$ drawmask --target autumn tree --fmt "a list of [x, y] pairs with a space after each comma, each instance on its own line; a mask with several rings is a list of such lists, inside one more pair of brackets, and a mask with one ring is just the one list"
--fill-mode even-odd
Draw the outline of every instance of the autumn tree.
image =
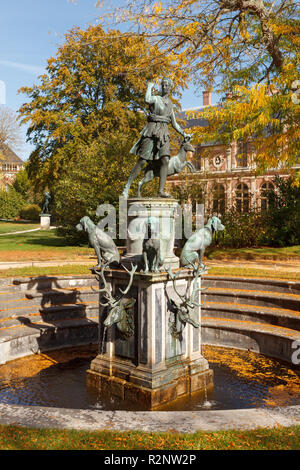
[[15, 190], [16, 191], [24, 197], [24, 199], [33, 199], [33, 195], [31, 189], [31, 185], [26, 168], [26, 165], [25, 168], [23, 168], [17, 173], [13, 183], [12, 186]]
[[298, 3], [291, 0], [181, 0], [164, 1], [146, 0], [138, 2], [129, 0], [125, 7], [120, 7], [111, 13], [112, 21], [120, 20], [126, 22], [132, 22], [136, 27], [134, 34], [150, 38], [160, 49], [160, 57], [170, 57], [177, 71], [184, 69], [199, 88], [212, 89], [220, 94], [220, 105], [206, 110], [203, 115], [209, 120], [210, 125], [206, 128], [195, 130], [197, 141], [217, 141], [227, 143], [234, 141], [255, 141], [257, 163], [261, 169], [283, 165], [294, 165], [298, 159], [300, 138], [299, 121], [299, 87], [300, 41], [299, 30]]
[[[105, 31], [99, 26], [90, 26], [86, 31], [76, 27], [67, 34], [65, 42], [58, 50], [56, 56], [49, 59], [46, 73], [40, 77], [40, 84], [22, 88], [20, 91], [28, 95], [29, 101], [20, 108], [21, 121], [28, 125], [28, 140], [36, 146], [29, 159], [28, 173], [38, 191], [51, 190], [58, 221], [66, 226], [74, 226], [82, 215], [94, 217], [96, 208], [99, 203], [106, 202], [115, 203], [124, 186], [135, 159], [129, 152], [145, 122], [145, 108], [144, 97], [147, 81], [157, 79], [170, 71], [171, 63], [169, 57], [162, 61], [155, 61], [159, 53], [157, 47], [152, 45], [143, 37], [132, 37], [115, 30]], [[177, 83], [183, 82], [185, 71], [176, 77]]]

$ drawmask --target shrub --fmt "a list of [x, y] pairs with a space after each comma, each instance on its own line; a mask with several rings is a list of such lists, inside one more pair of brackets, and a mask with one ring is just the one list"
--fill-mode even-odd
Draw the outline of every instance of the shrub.
[[267, 215], [267, 222], [270, 228], [268, 236], [268, 244], [275, 246], [290, 246], [300, 244], [300, 187], [295, 185], [292, 177], [286, 179], [277, 176], [274, 180], [275, 191], [269, 193], [268, 197], [269, 201], [269, 209]]
[[26, 202], [22, 195], [15, 190], [12, 186], [8, 191], [4, 190], [0, 190], [0, 218], [5, 219], [12, 219], [18, 216], [21, 209], [25, 204]]
[[215, 235], [215, 244], [219, 246], [237, 248], [259, 246], [264, 242], [266, 235], [266, 229], [267, 229], [265, 221], [266, 217], [265, 214], [254, 210], [247, 213], [240, 213], [233, 209], [232, 211], [225, 213], [222, 217], [222, 223], [224, 224], [225, 228], [224, 232], [217, 232]]
[[23, 169], [18, 172], [14, 181], [12, 185], [15, 190], [19, 193], [25, 198], [28, 199], [31, 186], [30, 181], [28, 177], [27, 170]]
[[268, 199], [268, 211], [260, 211], [254, 210], [247, 213], [241, 214], [234, 210], [226, 213], [222, 216], [222, 222], [225, 226], [225, 231], [216, 233], [214, 239], [215, 244], [219, 246], [238, 248], [244, 247], [265, 246], [291, 246], [300, 244], [300, 187], [295, 186], [294, 181], [292, 177], [286, 179], [276, 176], [273, 181], [275, 189], [270, 191], [267, 195]]
[[27, 204], [20, 210], [19, 214], [21, 218], [22, 219], [36, 221], [38, 221], [40, 217], [41, 209], [38, 205], [34, 204]]

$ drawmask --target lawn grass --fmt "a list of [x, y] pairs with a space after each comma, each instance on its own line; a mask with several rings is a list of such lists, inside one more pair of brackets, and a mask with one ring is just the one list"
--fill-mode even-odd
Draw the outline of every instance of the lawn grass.
[[207, 259], [212, 260], [281, 260], [300, 260], [300, 245], [294, 245], [296, 246], [282, 247], [272, 247], [238, 248], [225, 248], [211, 247], [207, 250], [206, 255]]
[[223, 266], [217, 266], [211, 267], [208, 271], [208, 275], [230, 276], [259, 278], [270, 279], [276, 279], [293, 280], [297, 281], [300, 280], [300, 271], [291, 272], [282, 270], [264, 269], [255, 268], [249, 267], [228, 267], [225, 265]]
[[14, 234], [0, 237], [0, 262], [8, 261], [31, 260], [35, 261], [39, 260], [66, 259], [73, 260], [82, 257], [87, 257], [90, 255], [94, 255], [94, 250], [86, 245], [87, 246], [73, 246], [68, 244], [64, 237], [57, 235], [56, 230], [42, 231], [19, 234]]
[[[64, 237], [57, 235], [56, 230], [42, 230], [37, 232], [32, 232], [20, 234], [14, 234], [0, 237], [0, 261], [18, 261], [20, 258], [24, 260], [69, 259], [75, 259], [79, 257], [86, 257], [90, 255], [94, 255], [94, 250], [87, 245], [81, 246], [69, 245]], [[300, 245], [288, 247], [269, 247], [247, 248], [219, 248], [215, 246], [209, 247], [206, 251], [206, 259], [212, 260], [300, 260]], [[0, 221], [0, 234], [40, 227], [38, 225], [23, 222], [17, 222], [13, 223]]]
[[69, 264], [58, 266], [32, 266], [17, 268], [12, 268], [0, 270], [0, 277], [23, 277], [40, 276], [55, 275], [59, 276], [68, 275], [87, 275], [91, 274], [90, 268], [96, 264], [96, 259], [93, 259], [90, 264], [79, 264], [73, 265]]
[[270, 428], [261, 428], [249, 431], [241, 431], [237, 430], [210, 432], [198, 432], [191, 434], [181, 434], [176, 432], [168, 433], [148, 433], [139, 431], [125, 432], [100, 431], [92, 432], [71, 430], [37, 429], [24, 428], [17, 426], [10, 426], [0, 425], [0, 450], [7, 450], [127, 450], [244, 450], [298, 450], [300, 446], [300, 426]]
[[[91, 259], [90, 264], [67, 264], [59, 266], [32, 266], [17, 268], [13, 268], [0, 270], [0, 278], [45, 276], [49, 275], [50, 276], [55, 275], [59, 276], [68, 275], [87, 275], [91, 274], [90, 268], [95, 265], [96, 259]], [[300, 272], [295, 272], [279, 271], [270, 269], [266, 269], [235, 267], [229, 267], [224, 266], [220, 267], [211, 267], [208, 271], [208, 275], [230, 276], [245, 277], [254, 277], [271, 279], [300, 280]]]
[[40, 224], [32, 222], [24, 222], [26, 221], [18, 222], [19, 221], [13, 222], [8, 222], [0, 221], [0, 234], [3, 234], [13, 232], [23, 231], [28, 230], [35, 229], [40, 227]]
[[[33, 266], [0, 270], [0, 277], [55, 275], [73, 275], [90, 274], [89, 268], [97, 262], [94, 249], [86, 245], [80, 246], [68, 245], [64, 237], [57, 235], [56, 230], [41, 231], [0, 236], [0, 262], [37, 261], [53, 261], [57, 260], [65, 262], [64, 266], [41, 267]], [[207, 252], [207, 260], [236, 260], [247, 262], [247, 260], [255, 260], [263, 262], [265, 260], [300, 260], [300, 245], [282, 248], [273, 248], [263, 247], [259, 248], [221, 249], [214, 247], [209, 248]], [[225, 275], [300, 280], [300, 272], [287, 272], [283, 270], [261, 269], [243, 266], [227, 267], [224, 261], [224, 266], [210, 267], [208, 275]], [[87, 263], [83, 265], [67, 265], [71, 261], [81, 261]], [[0, 231], [2, 223], [8, 227], [9, 223], [0, 222]], [[20, 227], [18, 222], [13, 227]]]

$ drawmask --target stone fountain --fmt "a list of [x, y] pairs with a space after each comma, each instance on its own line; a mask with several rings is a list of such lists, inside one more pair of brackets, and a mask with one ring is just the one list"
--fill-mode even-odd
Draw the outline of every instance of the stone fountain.
[[[190, 143], [192, 135], [187, 135], [176, 122], [172, 103], [169, 96], [172, 85], [171, 80], [163, 78], [160, 95], [153, 94], [154, 83], [149, 83], [144, 101], [149, 104], [149, 113], [147, 122], [138, 141], [130, 151], [139, 158], [130, 175], [123, 192], [126, 203], [126, 252], [122, 258], [111, 263], [110, 253], [117, 252], [111, 240], [108, 244], [103, 242], [103, 231], [89, 232], [89, 236], [98, 256], [98, 265], [93, 271], [99, 281], [100, 308], [99, 317], [99, 354], [91, 363], [87, 375], [88, 386], [101, 390], [103, 396], [114, 396], [139, 408], [151, 410], [183, 396], [209, 389], [213, 386], [213, 375], [206, 360], [201, 353], [201, 275], [206, 271], [201, 262], [195, 263], [194, 254], [189, 264], [189, 257], [185, 258], [184, 266], [180, 268], [180, 259], [174, 254], [176, 200], [163, 191], [167, 176], [181, 171], [186, 167], [194, 171], [193, 165], [186, 159], [194, 149]], [[179, 153], [170, 159], [168, 123], [183, 137]], [[141, 186], [155, 177], [159, 176], [159, 189], [157, 198], [140, 198]], [[130, 186], [146, 162], [144, 177], [139, 185], [137, 198], [128, 198]], [[199, 248], [202, 254], [204, 250], [200, 243]], [[101, 251], [104, 259], [101, 265]]]

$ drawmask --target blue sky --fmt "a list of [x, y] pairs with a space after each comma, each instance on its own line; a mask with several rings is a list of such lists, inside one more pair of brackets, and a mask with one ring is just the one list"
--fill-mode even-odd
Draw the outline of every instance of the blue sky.
[[[30, 86], [38, 81], [38, 75], [43, 73], [49, 57], [55, 55], [58, 47], [64, 40], [65, 33], [76, 25], [84, 28], [91, 24], [95, 24], [102, 10], [95, 8], [95, 0], [78, 0], [74, 2], [66, 0], [1, 0], [0, 33], [0, 81], [5, 83], [5, 105], [16, 112], [27, 97], [16, 92], [21, 86]], [[181, 102], [183, 108], [195, 107], [202, 105], [202, 98], [196, 96], [192, 88], [184, 92]], [[26, 128], [23, 126], [24, 144], [22, 150], [17, 153], [23, 160], [27, 159], [32, 149], [31, 145], [25, 143]]]

